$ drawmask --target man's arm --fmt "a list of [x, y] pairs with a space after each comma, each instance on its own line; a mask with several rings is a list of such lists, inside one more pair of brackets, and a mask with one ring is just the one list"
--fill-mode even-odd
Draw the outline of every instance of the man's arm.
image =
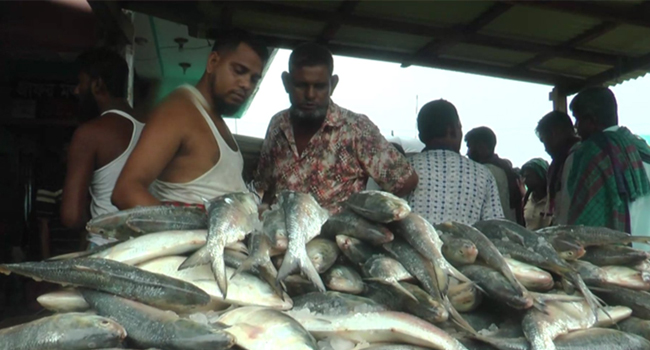
[[483, 202], [481, 210], [481, 220], [499, 219], [504, 217], [503, 209], [501, 204], [498, 187], [495, 178], [489, 171], [488, 173], [489, 177], [487, 183], [487, 188]]
[[357, 125], [359, 135], [357, 136], [356, 145], [355, 145], [358, 158], [370, 177], [374, 179], [381, 188], [400, 197], [404, 197], [411, 193], [417, 186], [419, 178], [404, 156], [382, 136], [378, 128], [366, 117], [364, 116], [359, 118]]
[[62, 224], [69, 228], [83, 228], [90, 217], [89, 210], [89, 194], [88, 190], [92, 177], [95, 165], [96, 147], [95, 138], [97, 130], [93, 125], [86, 124], [79, 127], [75, 132], [71, 141], [68, 154], [66, 178], [64, 184], [60, 215]]
[[118, 179], [111, 198], [114, 205], [123, 210], [139, 206], [153, 206], [162, 204], [159, 200], [149, 193], [148, 189], [151, 184], [163, 171], [172, 160], [182, 144], [186, 129], [186, 125], [183, 116], [187, 114], [188, 106], [184, 105], [182, 100], [173, 100], [165, 103], [153, 112], [144, 128], [137, 144], [125, 165]]
[[253, 184], [256, 190], [263, 193], [262, 204], [268, 206], [272, 205], [276, 193], [275, 186], [271, 185], [275, 182], [272, 181], [273, 175], [273, 168], [274, 164], [272, 155], [273, 151], [273, 145], [275, 145], [275, 141], [273, 138], [273, 128], [276, 128], [274, 121], [276, 120], [274, 116], [269, 124], [261, 150], [259, 160], [254, 175]]

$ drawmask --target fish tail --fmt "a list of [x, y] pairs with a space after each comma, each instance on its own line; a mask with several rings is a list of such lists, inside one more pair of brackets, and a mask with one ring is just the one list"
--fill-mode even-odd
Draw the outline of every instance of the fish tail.
[[324, 285], [320, 276], [305, 252], [304, 254], [304, 258], [298, 261], [301, 272], [314, 284], [321, 293], [327, 291]]
[[281, 297], [282, 300], [285, 301], [284, 291], [280, 283], [276, 282], [276, 278], [278, 273], [273, 264], [269, 261], [258, 268], [260, 276], [265, 281], [266, 281], [276, 294]]
[[223, 249], [216, 249], [212, 252], [211, 257], [212, 261], [211, 266], [216, 281], [219, 288], [223, 295], [223, 298], [226, 299], [227, 295], [227, 284], [228, 279], [226, 275], [225, 263], [223, 257]]
[[629, 242], [640, 243], [644, 243], [650, 245], [650, 237], [642, 236], [628, 236], [624, 241], [625, 243]]
[[230, 277], [230, 279], [232, 279], [237, 275], [242, 272], [247, 272], [251, 270], [254, 266], [255, 265], [254, 258], [255, 257], [247, 257], [234, 272]]
[[451, 317], [452, 322], [453, 322], [464, 330], [468, 332], [474, 336], [479, 333], [464, 319], [453, 306], [450, 301], [446, 294], [443, 299], [443, 304]]
[[209, 257], [207, 253], [207, 249], [204, 245], [204, 247], [198, 250], [190, 256], [178, 267], [178, 271], [194, 267], [201, 265], [205, 265], [210, 262]]
[[574, 284], [583, 295], [585, 298], [590, 308], [595, 315], [597, 320], [598, 316], [598, 309], [603, 306], [602, 300], [595, 296], [591, 291], [586, 285], [583, 280], [576, 272], [572, 272], [569, 276]]

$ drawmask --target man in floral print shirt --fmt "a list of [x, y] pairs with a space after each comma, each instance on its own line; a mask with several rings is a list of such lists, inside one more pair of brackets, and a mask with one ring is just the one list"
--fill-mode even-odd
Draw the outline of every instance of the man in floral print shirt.
[[338, 82], [338, 76], [333, 75], [333, 57], [325, 47], [312, 43], [301, 45], [293, 51], [289, 61], [289, 72], [284, 72], [282, 77], [285, 88], [290, 97], [291, 108], [280, 112], [273, 117], [268, 128], [255, 177], [255, 187], [264, 193], [264, 203], [271, 203], [281, 190], [290, 190], [312, 194], [321, 205], [333, 213], [340, 211], [341, 205], [351, 194], [364, 190], [368, 179], [373, 178], [382, 189], [400, 196], [407, 196], [417, 185], [418, 177], [407, 161], [380, 133], [379, 129], [364, 115], [354, 113], [333, 103], [330, 97]]

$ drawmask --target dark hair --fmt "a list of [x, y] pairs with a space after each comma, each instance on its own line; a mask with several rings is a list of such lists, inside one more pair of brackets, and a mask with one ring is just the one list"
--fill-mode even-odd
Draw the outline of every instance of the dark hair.
[[289, 72], [296, 68], [309, 67], [323, 65], [327, 67], [330, 75], [333, 73], [334, 66], [332, 54], [325, 46], [314, 43], [305, 43], [298, 46], [293, 50], [289, 59]]
[[266, 46], [261, 43], [257, 37], [249, 33], [249, 32], [237, 29], [222, 31], [215, 33], [214, 39], [215, 41], [212, 50], [221, 53], [234, 51], [243, 43], [250, 47], [260, 58], [264, 62], [268, 61], [269, 57], [269, 52]]
[[539, 122], [535, 130], [538, 137], [540, 137], [543, 135], [548, 135], [553, 130], [563, 131], [568, 133], [575, 134], [574, 126], [570, 117], [567, 113], [560, 111], [552, 111], [544, 116]]
[[456, 128], [460, 123], [457, 111], [454, 105], [448, 101], [441, 99], [429, 102], [420, 109], [417, 119], [417, 123], [421, 141], [425, 143], [430, 140], [447, 137], [448, 128]]
[[83, 53], [76, 58], [76, 63], [79, 67], [79, 71], [89, 75], [91, 79], [101, 79], [106, 87], [109, 94], [113, 97], [118, 98], [122, 98], [126, 96], [129, 71], [128, 66], [124, 58], [116, 52], [108, 48], [96, 48]]
[[614, 94], [609, 88], [603, 87], [590, 87], [581, 91], [572, 101], [570, 105], [570, 108], [574, 115], [589, 116], [595, 120], [595, 122], [607, 127], [619, 124], [618, 123], [617, 104]]
[[479, 142], [485, 144], [493, 153], [497, 143], [496, 135], [490, 128], [482, 126], [484, 127], [479, 127], [471, 130], [466, 134], [465, 139], [466, 142]]

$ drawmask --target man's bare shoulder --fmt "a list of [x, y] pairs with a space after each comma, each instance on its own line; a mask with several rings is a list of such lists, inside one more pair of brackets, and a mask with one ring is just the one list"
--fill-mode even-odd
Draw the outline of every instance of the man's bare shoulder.
[[181, 90], [178, 90], [173, 92], [163, 99], [154, 109], [148, 119], [148, 123], [158, 119], [167, 119], [169, 118], [177, 120], [184, 120], [190, 118], [191, 114], [187, 111], [194, 111], [196, 108], [189, 95], [185, 92]]

